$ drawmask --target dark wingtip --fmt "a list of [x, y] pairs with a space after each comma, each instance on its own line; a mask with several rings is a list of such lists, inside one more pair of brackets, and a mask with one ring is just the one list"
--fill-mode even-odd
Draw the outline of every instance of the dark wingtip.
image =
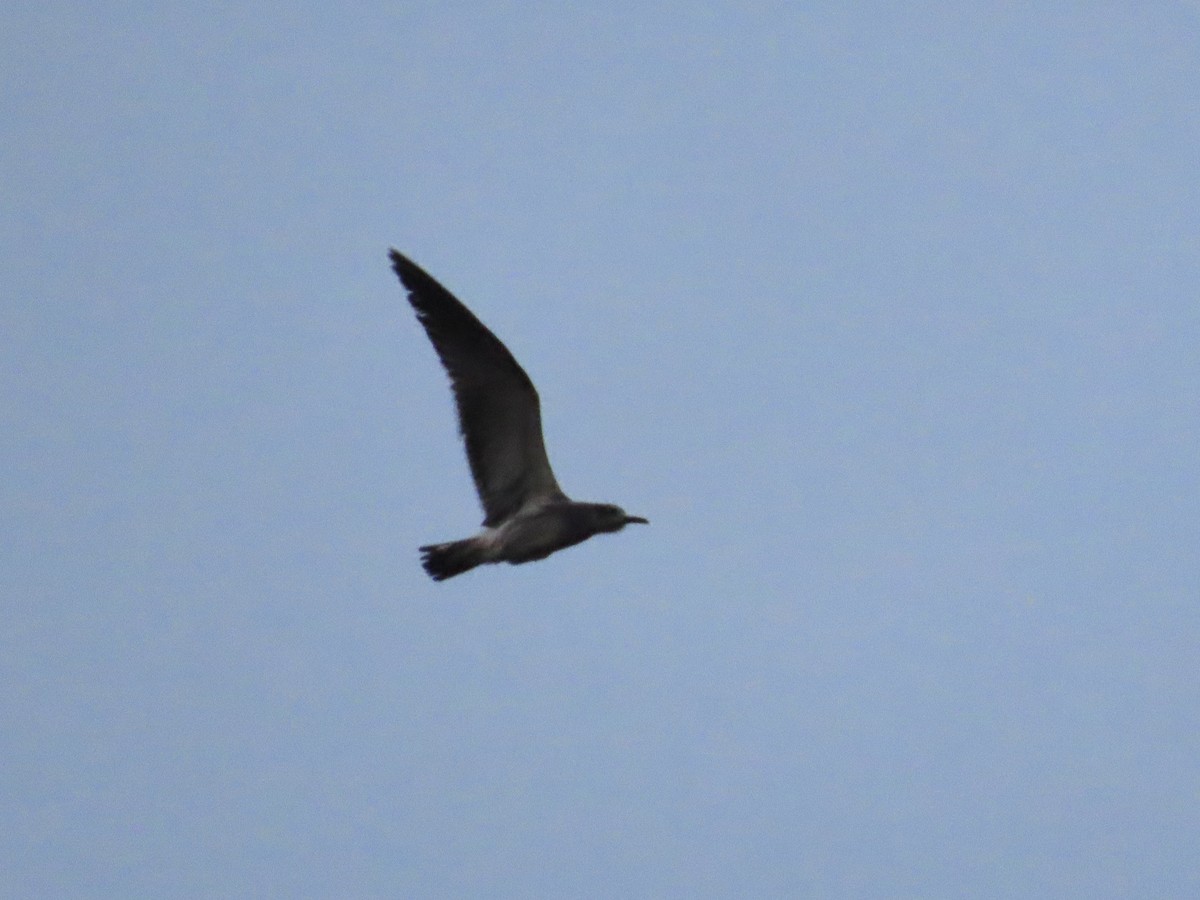
[[419, 293], [426, 293], [445, 290], [424, 270], [416, 263], [394, 248], [389, 248], [389, 255], [393, 270], [410, 294], [410, 300], [416, 303], [414, 296]]
[[404, 270], [408, 269], [414, 265], [410, 260], [394, 248], [389, 248], [388, 254], [392, 264], [393, 269], [399, 277], [404, 278]]

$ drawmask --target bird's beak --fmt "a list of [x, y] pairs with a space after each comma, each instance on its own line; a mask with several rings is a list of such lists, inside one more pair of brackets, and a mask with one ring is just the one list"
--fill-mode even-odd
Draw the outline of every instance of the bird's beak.
[[637, 523], [638, 524], [649, 524], [648, 520], [642, 517], [636, 516], [631, 516], [627, 515], [625, 519], [625, 524]]

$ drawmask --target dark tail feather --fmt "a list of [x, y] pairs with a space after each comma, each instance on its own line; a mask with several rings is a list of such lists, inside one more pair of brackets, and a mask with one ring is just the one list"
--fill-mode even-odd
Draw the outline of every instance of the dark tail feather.
[[444, 580], [467, 571], [484, 562], [482, 553], [472, 538], [458, 541], [419, 547], [422, 557], [422, 564], [426, 572], [436, 581]]

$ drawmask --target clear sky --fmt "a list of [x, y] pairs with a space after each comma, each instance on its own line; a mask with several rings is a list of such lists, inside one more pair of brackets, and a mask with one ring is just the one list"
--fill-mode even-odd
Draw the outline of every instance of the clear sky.
[[[1200, 10], [1195, 3], [515, 3], [172, 4], [49, 2], [7, 4], [0, 16], [0, 593], [0, 897], [617, 897], [1076, 898], [1200, 896]], [[443, 372], [387, 265], [390, 244], [422, 263], [500, 335], [540, 387], [550, 457], [568, 494], [618, 504], [652, 522], [522, 567], [488, 567], [436, 585], [419, 569], [418, 544], [470, 535], [480, 522]]]

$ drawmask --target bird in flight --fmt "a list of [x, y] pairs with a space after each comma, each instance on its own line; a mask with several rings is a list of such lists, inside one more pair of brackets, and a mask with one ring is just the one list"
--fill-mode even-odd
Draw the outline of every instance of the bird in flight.
[[484, 512], [483, 531], [471, 538], [419, 547], [424, 569], [436, 581], [444, 580], [483, 564], [505, 562], [517, 564], [543, 559], [557, 551], [579, 543], [599, 533], [618, 532], [631, 523], [649, 524], [645, 518], [629, 515], [617, 505], [571, 501], [560, 489], [549, 463], [542, 435], [539, 397], [531, 380], [502, 342], [455, 297], [415, 263], [392, 248], [389, 258], [450, 379], [469, 465]]

